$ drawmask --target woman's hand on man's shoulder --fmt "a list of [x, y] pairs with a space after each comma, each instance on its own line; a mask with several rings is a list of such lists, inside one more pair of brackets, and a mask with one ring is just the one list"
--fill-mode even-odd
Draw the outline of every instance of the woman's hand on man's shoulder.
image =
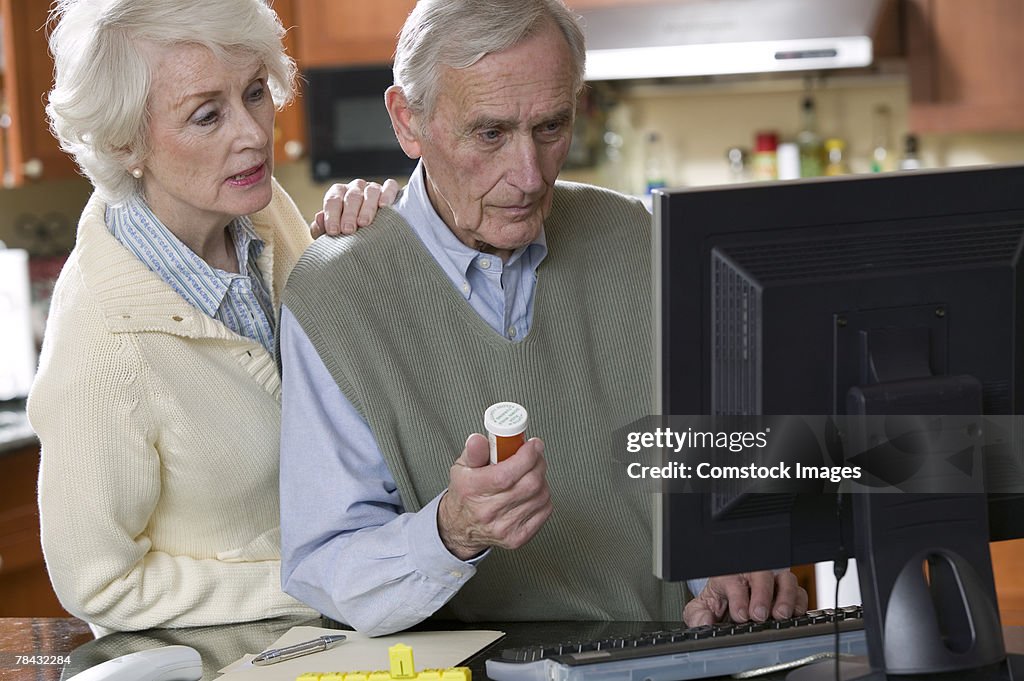
[[336, 183], [329, 188], [324, 197], [323, 209], [317, 213], [310, 226], [311, 236], [316, 238], [325, 233], [332, 236], [355, 233], [358, 228], [368, 225], [374, 218], [379, 208], [393, 204], [399, 190], [399, 184], [393, 179], [388, 179], [382, 184], [355, 179], [347, 183]]

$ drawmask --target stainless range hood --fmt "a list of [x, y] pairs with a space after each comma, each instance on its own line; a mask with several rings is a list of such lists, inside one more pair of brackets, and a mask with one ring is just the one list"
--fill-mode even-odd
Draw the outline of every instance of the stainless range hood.
[[677, 0], [656, 2], [580, 10], [587, 45], [587, 80], [695, 76], [864, 67], [873, 63], [873, 35], [885, 0]]

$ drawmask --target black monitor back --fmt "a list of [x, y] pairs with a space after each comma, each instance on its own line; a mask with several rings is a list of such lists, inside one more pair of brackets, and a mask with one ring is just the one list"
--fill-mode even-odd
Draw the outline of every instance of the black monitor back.
[[[658, 414], [675, 415], [1019, 414], [1024, 404], [1024, 274], [1019, 260], [1024, 246], [1024, 166], [985, 167], [661, 192], [655, 199], [655, 246], [656, 391]], [[750, 495], [727, 513], [716, 513], [708, 494], [662, 494], [658, 511], [660, 552], [655, 571], [668, 580], [833, 560], [841, 546], [851, 553], [856, 544], [849, 504], [837, 513], [837, 494]], [[1024, 536], [1024, 496], [1019, 494], [988, 494], [987, 526], [993, 539]], [[968, 499], [932, 499], [932, 509], [952, 509], [963, 502], [979, 516], [983, 534], [986, 512]], [[983, 566], [979, 592], [991, 590], [991, 566]], [[963, 523], [965, 535], [978, 534], [978, 517]], [[922, 529], [922, 538], [941, 535], [940, 528]]]

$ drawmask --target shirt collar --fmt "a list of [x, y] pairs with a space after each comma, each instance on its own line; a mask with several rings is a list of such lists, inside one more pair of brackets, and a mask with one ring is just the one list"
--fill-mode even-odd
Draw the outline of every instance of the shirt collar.
[[[425, 183], [425, 169], [421, 159], [414, 171], [405, 189], [396, 202], [394, 207], [411, 226], [413, 230], [443, 268], [447, 266], [442, 257], [452, 269], [464, 278], [475, 259], [480, 256], [481, 252], [461, 242], [437, 213], [429, 199]], [[547, 254], [546, 237], [543, 228], [532, 242], [513, 251], [505, 267], [512, 265], [525, 255], [525, 261], [534, 271]]]
[[231, 232], [233, 241], [235, 245], [239, 263], [239, 274], [243, 276], [252, 276], [251, 269], [252, 265], [264, 250], [265, 244], [256, 232], [251, 219], [247, 216], [240, 216], [231, 222], [228, 227]]
[[[113, 236], [133, 253], [151, 270], [169, 285], [191, 305], [211, 317], [215, 317], [227, 293], [230, 279], [234, 275], [215, 269], [177, 238], [157, 217], [140, 196], [133, 196], [122, 204], [107, 207], [106, 222]], [[235, 245], [239, 266], [239, 276], [250, 276], [250, 257], [255, 262], [265, 245], [256, 232], [248, 216], [240, 216], [227, 225]]]

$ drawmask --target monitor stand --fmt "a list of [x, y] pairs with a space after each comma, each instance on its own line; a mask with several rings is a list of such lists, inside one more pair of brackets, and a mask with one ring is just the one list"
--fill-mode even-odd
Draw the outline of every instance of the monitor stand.
[[[971, 471], [980, 468], [980, 448], [972, 436], [978, 429], [969, 427], [980, 417], [980, 387], [956, 378], [931, 377], [858, 388], [859, 407], [848, 411], [864, 416], [882, 413], [890, 416], [850, 421], [850, 462], [868, 453], [888, 463], [914, 453], [930, 473], [919, 482], [907, 476], [898, 485], [905, 491], [888, 493], [865, 490], [852, 494], [854, 537], [863, 607], [868, 658], [860, 662], [839, 662], [841, 680], [879, 681], [920, 679], [968, 681], [1024, 680], [1020, 658], [1005, 654], [988, 543], [987, 499], [981, 475], [964, 476], [928, 462], [947, 462], [952, 454], [972, 462]], [[792, 672], [788, 681], [826, 681], [836, 679], [836, 664], [833, 660]], [[936, 396], [961, 402], [957, 404], [927, 404]], [[908, 440], [888, 435], [911, 432], [919, 436]], [[973, 416], [920, 417], [927, 414], [964, 414]], [[931, 490], [955, 489], [960, 493], [937, 493]], [[916, 402], [906, 411], [904, 402]]]

